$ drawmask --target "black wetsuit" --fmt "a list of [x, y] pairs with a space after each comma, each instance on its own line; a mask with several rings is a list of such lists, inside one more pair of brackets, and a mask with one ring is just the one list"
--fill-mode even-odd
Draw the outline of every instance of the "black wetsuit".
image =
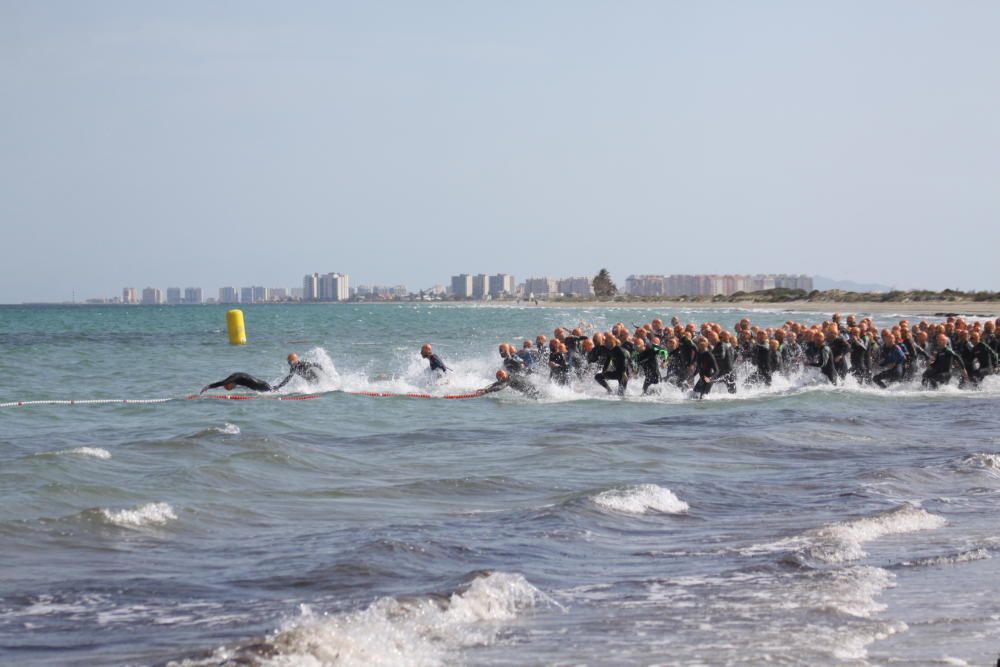
[[220, 381], [208, 385], [201, 391], [223, 387], [230, 384], [243, 387], [260, 392], [269, 392], [274, 390], [269, 383], [258, 379], [246, 373], [241, 372], [237, 372]]
[[503, 358], [503, 367], [506, 372], [511, 375], [520, 375], [527, 371], [527, 367], [522, 359], [514, 354]]
[[725, 382], [729, 394], [735, 394], [737, 390], [734, 371], [735, 357], [735, 351], [732, 346], [728, 343], [721, 341], [714, 346], [712, 352], [716, 361], [718, 368], [715, 380]]
[[905, 357], [903, 352], [896, 344], [882, 346], [880, 364], [885, 369], [873, 377], [873, 381], [881, 388], [886, 389], [889, 383], [898, 382], [904, 380], [904, 369]]
[[787, 375], [801, 371], [804, 359], [804, 352], [799, 342], [785, 341], [780, 348], [780, 355], [784, 370]]
[[851, 351], [851, 345], [840, 336], [836, 336], [829, 344], [830, 350], [833, 357], [833, 361], [834, 367], [840, 380], [844, 379], [848, 372], [848, 357]]
[[756, 369], [756, 371], [752, 379], [756, 382], [765, 384], [767, 386], [771, 386], [773, 373], [777, 368], [777, 355], [770, 347], [768, 343], [758, 343], [754, 345], [752, 358]]
[[660, 383], [659, 358], [660, 348], [657, 346], [651, 346], [646, 348], [638, 354], [636, 360], [638, 368], [644, 375], [643, 392], [645, 395], [651, 385]]
[[274, 387], [274, 391], [280, 389], [284, 386], [295, 376], [301, 377], [308, 382], [314, 382], [318, 380], [318, 375], [317, 370], [323, 370], [319, 364], [300, 360], [290, 365], [289, 373], [279, 384]]
[[692, 373], [696, 357], [698, 353], [698, 349], [690, 337], [685, 336], [680, 339], [677, 353], [680, 358], [680, 362], [683, 372], [685, 381], [689, 379]]
[[986, 377], [993, 374], [998, 361], [998, 356], [989, 345], [981, 341], [977, 344], [967, 343], [967, 352], [963, 353], [963, 361], [969, 376], [969, 380], [974, 384], [978, 384]]
[[922, 376], [922, 384], [927, 387], [936, 388], [941, 384], [948, 384], [951, 379], [951, 370], [953, 365], [961, 366], [964, 370], [964, 364], [960, 356], [955, 353], [951, 348], [947, 346], [938, 350], [929, 366]]
[[618, 392], [622, 396], [626, 389], [628, 381], [628, 356], [625, 350], [619, 345], [609, 350], [602, 372], [598, 373], [594, 376], [595, 380], [610, 393], [612, 391], [607, 381], [614, 380], [619, 383]]
[[561, 352], [553, 352], [549, 354], [550, 379], [561, 385], [567, 384], [569, 380], [569, 368], [567, 355]]
[[817, 345], [817, 361], [811, 363], [808, 365], [819, 368], [822, 373], [827, 377], [832, 384], [836, 385], [837, 373], [833, 359], [833, 355], [829, 347], [825, 343], [821, 346]]
[[695, 360], [696, 372], [698, 379], [694, 387], [694, 392], [696, 396], [700, 398], [710, 392], [713, 385], [712, 379], [718, 375], [719, 371], [719, 366], [715, 357], [710, 350], [698, 351]]
[[432, 371], [440, 371], [443, 373], [449, 370], [446, 366], [437, 355], [432, 353], [427, 358], [429, 362], [429, 369]]
[[498, 392], [508, 387], [523, 394], [532, 398], [537, 398], [539, 394], [538, 390], [524, 379], [518, 377], [510, 376], [507, 380], [503, 380], [495, 382], [479, 391], [478, 394], [486, 394]]
[[850, 356], [852, 373], [859, 383], [866, 384], [871, 381], [871, 374], [870, 359], [867, 345], [864, 340], [859, 337], [850, 341]]

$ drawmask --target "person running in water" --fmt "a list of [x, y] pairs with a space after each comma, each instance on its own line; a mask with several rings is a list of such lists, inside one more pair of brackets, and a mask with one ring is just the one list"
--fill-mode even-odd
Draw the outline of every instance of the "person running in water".
[[450, 370], [432, 350], [432, 346], [428, 343], [422, 346], [421, 351], [421, 356], [429, 361], [429, 370], [433, 373], [439, 373], [442, 375]]
[[207, 385], [201, 390], [201, 394], [210, 389], [224, 387], [227, 391], [231, 391], [238, 386], [260, 392], [270, 392], [279, 390], [289, 382], [295, 376], [303, 377], [307, 382], [315, 382], [318, 378], [317, 370], [322, 370], [321, 366], [312, 362], [301, 361], [296, 353], [290, 353], [287, 358], [290, 369], [288, 375], [278, 384], [274, 386], [247, 373], [237, 372], [220, 381]]
[[700, 399], [710, 392], [715, 378], [719, 375], [719, 367], [716, 358], [709, 348], [709, 339], [703, 338], [698, 341], [698, 352], [695, 359], [696, 373], [697, 381], [693, 389], [695, 397]]
[[618, 382], [618, 395], [623, 396], [627, 387], [628, 379], [628, 357], [625, 351], [619, 344], [617, 339], [612, 334], [604, 337], [605, 347], [608, 351], [608, 356], [605, 361], [602, 371], [593, 377], [610, 395], [612, 391], [607, 381], [614, 380]]

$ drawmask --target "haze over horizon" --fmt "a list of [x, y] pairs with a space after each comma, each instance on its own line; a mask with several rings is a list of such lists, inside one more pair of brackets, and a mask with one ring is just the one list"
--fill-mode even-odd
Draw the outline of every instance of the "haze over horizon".
[[10, 0], [0, 5], [0, 224], [0, 303], [120, 295], [122, 286], [200, 286], [209, 291], [224, 285], [298, 286], [304, 273], [341, 271], [355, 283], [406, 284], [412, 291], [446, 282], [451, 274], [509, 272], [517, 277], [589, 275], [606, 266], [621, 287], [629, 273], [799, 273], [907, 288], [1000, 289], [990, 250], [1000, 245], [1000, 85], [999, 4], [986, 2], [704, 3], [380, 3], [96, 4]]

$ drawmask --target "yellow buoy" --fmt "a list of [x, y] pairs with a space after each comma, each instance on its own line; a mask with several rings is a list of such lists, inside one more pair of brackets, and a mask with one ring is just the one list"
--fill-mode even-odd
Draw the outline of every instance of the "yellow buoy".
[[229, 342], [233, 345], [243, 345], [247, 343], [243, 314], [241, 310], [237, 309], [227, 311], [227, 323]]

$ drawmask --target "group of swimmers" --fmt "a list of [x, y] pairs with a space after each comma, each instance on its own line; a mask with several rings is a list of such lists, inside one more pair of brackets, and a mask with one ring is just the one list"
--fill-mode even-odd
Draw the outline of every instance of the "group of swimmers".
[[[520, 350], [508, 343], [498, 345], [502, 366], [496, 373], [496, 381], [476, 392], [483, 395], [508, 388], [536, 398], [539, 390], [528, 378], [542, 376], [559, 385], [594, 381], [610, 393], [615, 382], [618, 395], [624, 395], [631, 378], [642, 377], [644, 395], [665, 384], [691, 393], [701, 399], [717, 384], [723, 384], [729, 393], [736, 393], [739, 386], [770, 385], [776, 375], [788, 377], [816, 367], [822, 380], [835, 385], [852, 375], [859, 384], [883, 387], [921, 377], [922, 386], [933, 388], [948, 384], [956, 374], [961, 388], [975, 388], [988, 376], [1000, 371], [1000, 320], [970, 323], [959, 317], [949, 316], [944, 322], [911, 324], [907, 319], [880, 331], [870, 319], [834, 314], [829, 321], [810, 325], [789, 320], [779, 327], [759, 327], [745, 317], [729, 332], [716, 322], [682, 324], [675, 316], [668, 327], [660, 318], [630, 329], [620, 322], [607, 331], [585, 335], [582, 328], [556, 328], [550, 341], [544, 334], [523, 342]], [[288, 354], [289, 373], [275, 386], [245, 373], [235, 373], [202, 389], [243, 387], [260, 392], [278, 391], [297, 375], [310, 384], [318, 380], [323, 367]], [[429, 372], [440, 376], [451, 370], [427, 343], [419, 351], [429, 364]]]
[[[737, 393], [739, 384], [770, 386], [775, 375], [791, 376], [815, 367], [823, 380], [835, 385], [852, 375], [859, 384], [883, 387], [920, 377], [923, 386], [933, 389], [949, 383], [956, 374], [962, 388], [975, 388], [986, 377], [1000, 371], [1000, 320], [969, 323], [959, 316], [934, 324], [924, 321], [911, 325], [907, 319], [880, 331], [870, 319], [834, 314], [830, 320], [810, 325], [788, 320], [781, 327], [759, 327], [745, 317], [729, 332], [716, 322], [683, 325], [675, 316], [667, 327], [660, 318], [630, 329], [620, 322], [607, 331], [585, 335], [581, 328], [557, 328], [549, 341], [544, 334], [523, 342], [521, 350], [506, 342], [498, 345], [503, 367], [496, 373], [497, 381], [480, 391], [487, 394], [509, 388], [533, 397], [539, 392], [526, 378], [541, 374], [560, 386], [576, 381], [594, 381], [612, 394], [611, 382], [617, 383], [617, 393], [623, 396], [631, 378], [642, 377], [644, 395], [659, 385], [674, 386], [701, 399], [719, 383], [730, 393]], [[443, 363], [426, 344], [421, 353], [430, 361], [432, 372], [445, 372]]]

